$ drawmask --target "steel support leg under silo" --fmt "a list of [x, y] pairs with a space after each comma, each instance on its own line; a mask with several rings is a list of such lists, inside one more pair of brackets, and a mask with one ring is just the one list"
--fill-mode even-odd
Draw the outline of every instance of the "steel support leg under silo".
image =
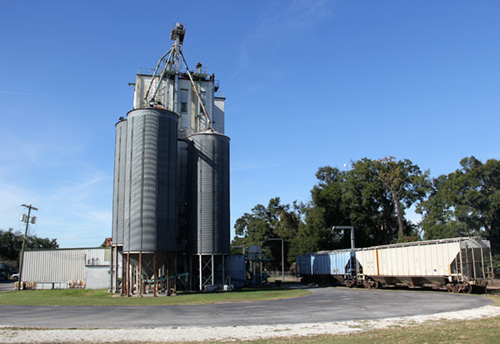
[[121, 295], [123, 296], [125, 295], [126, 287], [126, 280], [127, 282], [126, 275], [126, 263], [125, 256], [123, 256], [122, 276], [121, 291]]
[[[110, 274], [110, 293], [114, 293], [118, 292], [120, 279], [119, 277], [120, 275], [120, 256], [121, 246], [114, 245], [116, 246], [111, 246], [111, 251]], [[122, 274], [123, 276], [123, 272], [122, 270]]]
[[228, 255], [222, 254], [218, 254], [206, 255], [201, 254], [194, 256], [197, 259], [190, 259], [190, 262], [195, 263], [190, 266], [192, 266], [191, 271], [196, 272], [189, 275], [196, 276], [197, 281], [193, 281], [190, 276], [190, 281], [192, 281], [191, 286], [194, 287], [193, 283], [196, 283], [196, 288], [201, 291], [206, 290], [208, 286], [222, 285], [226, 285], [230, 283], [229, 271], [230, 271]]
[[170, 256], [171, 255], [167, 254], [167, 258], [166, 273], [166, 295], [169, 296], [170, 296], [171, 292], [170, 279]]
[[116, 275], [115, 281], [114, 292], [117, 293], [120, 288], [121, 288], [120, 283], [118, 276], [120, 276], [120, 269], [123, 270], [123, 265], [124, 267], [123, 260], [123, 246], [116, 246], [115, 257], [115, 267], [114, 265], [115, 273], [115, 277]]
[[127, 268], [126, 281], [127, 289], [126, 287], [126, 292], [127, 296], [131, 297], [131, 280], [132, 274], [130, 266], [130, 253], [127, 253]]
[[114, 286], [114, 281], [115, 277], [114, 272], [114, 252], [116, 248], [116, 246], [111, 246], [111, 252], [110, 271], [110, 286], [109, 291], [110, 293], [113, 292]]
[[143, 288], [142, 283], [142, 252], [140, 252], [139, 255], [139, 267], [138, 280], [137, 287], [139, 291], [139, 296], [142, 297], [143, 297], [142, 292]]
[[157, 297], [158, 295], [158, 277], [157, 260], [157, 254], [158, 253], [154, 252], [154, 297]]

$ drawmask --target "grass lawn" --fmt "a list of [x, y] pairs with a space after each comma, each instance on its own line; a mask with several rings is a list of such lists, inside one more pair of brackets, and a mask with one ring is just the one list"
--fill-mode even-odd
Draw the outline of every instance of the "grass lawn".
[[[349, 343], [354, 344], [401, 343], [406, 344], [429, 343], [478, 343], [485, 344], [500, 343], [500, 317], [495, 317], [491, 318], [465, 321], [449, 321], [445, 320], [436, 322], [434, 321], [419, 325], [410, 326], [406, 327], [402, 326], [398, 326], [387, 329], [369, 331], [345, 335], [325, 335], [302, 337], [272, 339], [266, 340], [246, 341], [245, 344], [283, 344], [300, 343], [306, 344], [310, 343], [333, 344]], [[500, 295], [483, 296], [494, 300], [493, 306], [500, 307]]]
[[0, 293], [0, 305], [15, 305], [74, 306], [140, 306], [163, 305], [196, 304], [206, 304], [228, 302], [237, 302], [271, 300], [299, 297], [310, 294], [310, 291], [299, 289], [287, 289], [271, 288], [267, 289], [259, 288], [248, 288], [232, 292], [204, 293], [180, 293], [176, 296], [167, 297], [163, 296], [153, 297], [150, 293], [141, 298], [137, 297], [123, 297], [118, 294], [113, 294], [109, 293], [105, 290], [91, 290], [79, 289], [57, 290], [31, 290], [7, 292]]
[[426, 343], [472, 343], [491, 344], [500, 342], [500, 316], [495, 318], [465, 321], [445, 321], [429, 323], [417, 326], [403, 327], [398, 327], [381, 330], [373, 330], [354, 334], [344, 335], [326, 335], [306, 337], [299, 337], [252, 341], [244, 342], [247, 344], [269, 344], [314, 343], [337, 344], [345, 343], [356, 344], [399, 343], [409, 344]]

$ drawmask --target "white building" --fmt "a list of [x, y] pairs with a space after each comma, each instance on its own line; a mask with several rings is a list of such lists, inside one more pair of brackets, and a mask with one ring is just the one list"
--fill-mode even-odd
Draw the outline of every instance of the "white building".
[[25, 251], [23, 261], [22, 282], [26, 283], [26, 287], [36, 289], [64, 289], [75, 288], [98, 289], [109, 289], [111, 248], [75, 248], [73, 249], [63, 249], [41, 250]]

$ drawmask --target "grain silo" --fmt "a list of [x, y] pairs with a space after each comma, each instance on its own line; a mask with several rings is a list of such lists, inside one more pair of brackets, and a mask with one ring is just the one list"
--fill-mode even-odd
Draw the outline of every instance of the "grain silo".
[[111, 273], [111, 290], [116, 290], [118, 287], [118, 280], [117, 276], [121, 276], [120, 270], [123, 250], [124, 220], [125, 196], [125, 175], [127, 132], [127, 120], [121, 116], [116, 126], [115, 159], [114, 181], [113, 190], [113, 211], [112, 234], [112, 244], [111, 264], [113, 273]]
[[129, 187], [126, 192], [127, 201], [125, 207], [124, 248], [124, 252], [145, 253], [153, 253], [157, 251], [176, 251], [177, 226], [176, 193], [177, 133], [178, 115], [168, 110], [151, 108], [134, 110], [128, 113], [128, 135], [126, 173], [126, 183]]
[[[146, 286], [144, 281], [154, 280], [155, 295], [158, 287], [157, 280], [168, 281], [162, 284], [168, 295], [170, 291], [170, 281], [177, 281], [179, 273], [189, 276], [188, 288], [203, 289], [210, 284], [226, 284], [229, 274], [226, 267], [229, 254], [229, 138], [224, 135], [224, 97], [217, 93], [219, 88], [214, 74], [209, 74], [200, 62], [190, 71], [182, 52], [185, 30], [182, 24], [177, 23], [172, 27], [171, 38], [175, 43], [159, 60], [154, 70], [140, 70], [134, 84], [134, 109], [116, 125], [115, 172], [113, 210], [113, 269], [110, 290], [117, 291], [119, 287], [118, 280], [122, 279], [122, 293], [130, 294], [134, 285]], [[210, 187], [206, 177], [213, 181]]]
[[[120, 211], [117, 212], [117, 223], [123, 222], [123, 235], [122, 258], [125, 262], [121, 277], [124, 284], [123, 293], [130, 293], [132, 283], [141, 284], [143, 279], [158, 279], [157, 268], [167, 265], [166, 270], [170, 272], [170, 259], [173, 254], [174, 260], [177, 249], [178, 224], [177, 219], [177, 201], [176, 180], [178, 115], [168, 110], [153, 108], [131, 110], [127, 116], [125, 153], [122, 159], [126, 161], [118, 166], [119, 176], [124, 174], [123, 211], [123, 219], [120, 219]], [[120, 237], [120, 231], [117, 225], [117, 241]], [[116, 200], [117, 205], [120, 210], [120, 200]], [[118, 196], [122, 193], [118, 190]]]
[[200, 290], [209, 285], [226, 284], [229, 273], [230, 235], [230, 188], [229, 165], [229, 137], [211, 130], [207, 130], [192, 135], [188, 138], [192, 141], [189, 152], [189, 194], [188, 198], [190, 206], [188, 252], [194, 256], [198, 283]]

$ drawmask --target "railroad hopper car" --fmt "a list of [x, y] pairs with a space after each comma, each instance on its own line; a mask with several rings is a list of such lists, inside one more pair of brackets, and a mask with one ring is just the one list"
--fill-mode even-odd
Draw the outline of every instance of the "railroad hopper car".
[[474, 288], [486, 288], [488, 281], [493, 278], [493, 268], [490, 241], [477, 237], [423, 241], [345, 250], [327, 251], [305, 254], [297, 257], [297, 262], [302, 280], [307, 283], [312, 282], [335, 282], [349, 287], [360, 286], [367, 288], [374, 288], [396, 286], [446, 288], [450, 291], [457, 292], [469, 292]]
[[355, 276], [356, 267], [355, 250], [351, 249], [347, 250], [325, 251], [297, 256], [297, 263], [304, 283], [315, 282], [321, 282], [345, 285], [350, 286], [356, 283]]
[[458, 238], [405, 243], [364, 248], [356, 252], [356, 257], [361, 267], [357, 275], [358, 281], [368, 288], [401, 285], [412, 287], [418, 287], [429, 286], [437, 288], [445, 287], [449, 290], [455, 292], [470, 292], [473, 287], [485, 288], [489, 280], [493, 279], [493, 271], [490, 241], [477, 237], [472, 238]]

